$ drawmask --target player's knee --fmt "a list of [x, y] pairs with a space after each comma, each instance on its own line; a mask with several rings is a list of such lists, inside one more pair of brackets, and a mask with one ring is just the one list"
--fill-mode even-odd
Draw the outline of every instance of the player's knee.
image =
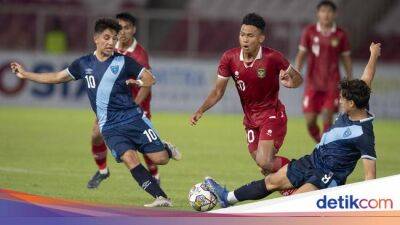
[[99, 145], [103, 143], [103, 138], [98, 128], [94, 127], [92, 131], [91, 140], [93, 145]]
[[313, 127], [317, 125], [316, 120], [308, 120], [307, 119], [306, 124], [308, 128]]
[[100, 133], [92, 133], [91, 141], [93, 145], [99, 145], [104, 143], [102, 142], [104, 142], [102, 137]]
[[150, 158], [153, 163], [157, 165], [164, 165], [168, 163], [169, 161], [169, 159], [168, 154], [166, 154], [160, 153], [155, 156], [151, 157]]
[[275, 180], [272, 174], [270, 174], [265, 177], [265, 181], [266, 187], [268, 191], [274, 191], [278, 189], [279, 185], [279, 184], [276, 179]]
[[264, 160], [259, 160], [257, 161], [257, 165], [262, 169], [267, 172], [270, 173], [274, 172], [273, 169], [273, 160], [266, 159]]
[[139, 159], [137, 157], [136, 153], [132, 150], [127, 150], [121, 157], [121, 159], [126, 165], [129, 169], [132, 169], [139, 165], [140, 163]]

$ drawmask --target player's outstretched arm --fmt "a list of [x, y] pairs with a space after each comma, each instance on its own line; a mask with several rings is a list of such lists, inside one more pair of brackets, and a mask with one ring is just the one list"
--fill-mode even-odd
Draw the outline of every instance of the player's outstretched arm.
[[192, 126], [197, 124], [197, 122], [202, 116], [202, 114], [215, 105], [223, 96], [225, 92], [229, 79], [225, 78], [217, 78], [216, 84], [214, 88], [210, 93], [200, 108], [192, 115], [190, 119], [190, 123]]
[[376, 65], [379, 57], [381, 53], [381, 45], [380, 43], [376, 43], [376, 44], [372, 42], [370, 46], [370, 57], [368, 63], [365, 68], [363, 73], [361, 77], [361, 81], [362, 79], [370, 88], [375, 74], [376, 69]]
[[376, 162], [375, 160], [367, 159], [362, 159], [363, 163], [364, 169], [365, 180], [369, 180], [377, 178], [376, 177]]
[[13, 73], [17, 76], [22, 79], [26, 79], [34, 81], [39, 83], [52, 84], [62, 83], [67, 82], [73, 80], [73, 78], [69, 75], [67, 71], [63, 70], [63, 71], [47, 73], [37, 73], [29, 72], [25, 71], [23, 67], [19, 64], [13, 61], [10, 65]]
[[300, 86], [302, 84], [303, 80], [302, 76], [301, 75], [296, 69], [292, 68], [290, 65], [286, 71], [282, 70], [280, 72], [279, 77], [282, 84], [284, 86], [288, 88], [296, 88]]

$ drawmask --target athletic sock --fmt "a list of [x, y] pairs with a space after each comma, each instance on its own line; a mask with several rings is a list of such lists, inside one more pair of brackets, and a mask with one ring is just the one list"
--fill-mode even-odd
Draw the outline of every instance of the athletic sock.
[[106, 160], [107, 162], [107, 148], [104, 142], [103, 142], [99, 145], [92, 144], [92, 152], [95, 162], [100, 170], [106, 169], [107, 167]]
[[167, 196], [158, 184], [154, 177], [144, 168], [142, 164], [139, 164], [139, 165], [132, 169], [130, 171], [133, 177], [143, 189], [155, 198], [161, 196], [165, 198], [167, 198]]
[[309, 132], [309, 133], [314, 140], [315, 142], [319, 143], [321, 138], [320, 130], [318, 126], [319, 125], [315, 125], [313, 126], [309, 126], [307, 127]]
[[253, 200], [258, 200], [264, 198], [273, 192], [268, 191], [265, 184], [265, 179], [260, 179], [262, 180], [254, 181], [239, 188], [235, 190], [234, 191], [234, 195], [238, 201]]
[[276, 172], [277, 171], [284, 166], [290, 162], [291, 161], [287, 158], [282, 156], [275, 156], [275, 158], [273, 162], [273, 165], [272, 172]]
[[101, 169], [100, 168], [99, 173], [104, 175], [108, 173], [108, 168], [106, 167], [105, 169]]
[[146, 164], [147, 168], [153, 177], [157, 176], [158, 174], [158, 166], [152, 162], [152, 161], [148, 156], [144, 155], [143, 156], [144, 160]]
[[238, 200], [235, 195], [234, 192], [235, 191], [232, 191], [228, 193], [227, 198], [228, 202], [232, 205], [238, 202]]

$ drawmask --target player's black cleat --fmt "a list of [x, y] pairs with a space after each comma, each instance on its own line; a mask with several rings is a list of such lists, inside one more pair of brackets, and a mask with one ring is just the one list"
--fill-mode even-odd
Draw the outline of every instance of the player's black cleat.
[[110, 172], [108, 170], [107, 174], [102, 174], [98, 171], [97, 171], [94, 176], [90, 179], [87, 185], [88, 190], [89, 189], [93, 189], [98, 187], [102, 181], [106, 179], [110, 176]]

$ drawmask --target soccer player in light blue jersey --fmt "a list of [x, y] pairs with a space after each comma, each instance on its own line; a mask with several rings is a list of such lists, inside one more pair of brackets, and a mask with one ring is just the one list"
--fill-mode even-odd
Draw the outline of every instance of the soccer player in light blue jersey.
[[206, 176], [205, 183], [210, 190], [218, 197], [221, 207], [227, 207], [232, 205], [239, 201], [262, 199], [275, 191], [297, 188], [296, 193], [301, 193], [321, 189], [342, 185], [344, 185], [348, 176], [352, 173], [359, 159], [361, 158], [364, 166], [365, 180], [376, 179], [376, 163], [375, 140], [372, 122], [374, 118], [367, 110], [371, 89], [371, 84], [375, 73], [377, 60], [380, 55], [380, 44], [372, 43], [370, 47], [370, 58], [361, 79], [347, 80], [341, 82], [340, 86], [341, 90], [340, 97], [341, 112], [332, 127], [326, 132], [323, 135], [320, 142], [316, 146], [312, 153], [297, 160], [293, 160], [287, 165], [283, 167], [275, 173], [269, 174], [263, 180], [254, 181], [235, 190], [230, 192], [224, 188], [211, 178]]
[[149, 157], [155, 164], [162, 165], [167, 164], [170, 158], [179, 160], [181, 155], [175, 148], [163, 143], [149, 120], [143, 115], [143, 111], [132, 99], [132, 95], [129, 85], [135, 85], [149, 87], [155, 83], [155, 79], [151, 73], [130, 57], [114, 52], [115, 45], [117, 41], [117, 35], [121, 27], [114, 19], [99, 19], [95, 25], [94, 41], [96, 46], [96, 52], [81, 57], [73, 62], [68, 68], [62, 71], [49, 73], [38, 73], [28, 72], [19, 64], [15, 62], [11, 63], [11, 70], [19, 77], [41, 83], [54, 84], [68, 82], [74, 80], [85, 79], [87, 84], [87, 92], [91, 106], [97, 117], [101, 133], [117, 162], [123, 162], [130, 171], [133, 177], [143, 189], [156, 199], [145, 207], [169, 207], [173, 204], [151, 174], [142, 165], [136, 153], [137, 150]]

